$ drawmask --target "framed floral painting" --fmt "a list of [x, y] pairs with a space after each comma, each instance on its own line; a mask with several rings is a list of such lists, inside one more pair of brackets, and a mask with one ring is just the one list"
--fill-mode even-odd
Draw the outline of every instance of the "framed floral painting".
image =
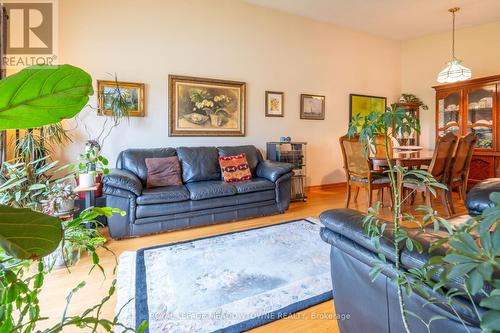
[[144, 100], [144, 92], [145, 88], [143, 83], [138, 83], [98, 80], [97, 85], [99, 109], [101, 113], [108, 116], [112, 115], [112, 103], [116, 96], [121, 95], [124, 99], [128, 106], [128, 115], [134, 117], [145, 117]]
[[284, 117], [284, 92], [265, 91], [265, 113], [266, 117]]
[[169, 136], [245, 136], [246, 93], [246, 83], [241, 82], [183, 76], [169, 75]]

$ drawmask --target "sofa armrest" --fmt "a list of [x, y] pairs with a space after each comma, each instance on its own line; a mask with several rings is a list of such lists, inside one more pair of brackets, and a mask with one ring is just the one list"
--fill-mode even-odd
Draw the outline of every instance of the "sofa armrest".
[[256, 175], [259, 177], [265, 178], [270, 181], [275, 182], [282, 176], [292, 171], [293, 165], [289, 163], [278, 162], [276, 161], [265, 160], [260, 162], [257, 166], [256, 171]]
[[137, 196], [141, 196], [143, 187], [141, 182], [137, 176], [131, 172], [126, 170], [118, 169], [112, 169], [109, 174], [105, 176], [103, 180], [103, 184], [107, 187], [111, 187], [120, 189], [128, 191], [132, 193]]

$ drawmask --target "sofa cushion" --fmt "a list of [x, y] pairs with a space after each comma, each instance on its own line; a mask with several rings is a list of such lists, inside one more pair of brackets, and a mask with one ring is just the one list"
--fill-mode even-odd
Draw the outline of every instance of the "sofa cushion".
[[[268, 190], [266, 191], [241, 194], [223, 197], [213, 198], [202, 200], [190, 200], [174, 203], [167, 203], [148, 205], [138, 205], [136, 211], [136, 218], [141, 219], [151, 217], [169, 215], [216, 208], [233, 206], [256, 203], [269, 202], [275, 202], [275, 190]], [[138, 221], [135, 223], [147, 223], [144, 221]], [[209, 214], [206, 219], [210, 219]]]
[[214, 147], [179, 147], [177, 150], [177, 154], [181, 162], [182, 168], [182, 176], [184, 183], [213, 180], [221, 180], [221, 174], [218, 159], [218, 150]]
[[252, 176], [245, 154], [241, 154], [232, 156], [225, 156], [219, 157], [219, 162], [220, 166], [223, 176], [223, 180], [228, 183], [238, 182], [252, 179]]
[[144, 190], [141, 196], [137, 197], [136, 201], [138, 205], [143, 205], [163, 203], [169, 203], [185, 201], [190, 199], [190, 193], [184, 185], [178, 185], [176, 186], [170, 186], [153, 188]]
[[233, 183], [231, 183], [236, 189], [238, 194], [244, 193], [248, 193], [269, 190], [274, 189], [274, 183], [263, 178], [255, 178], [250, 180]]
[[251, 145], [243, 145], [241, 146], [227, 146], [217, 147], [219, 155], [220, 157], [227, 156], [231, 156], [238, 155], [243, 153], [245, 154], [251, 171], [254, 176], [255, 170], [259, 162], [263, 160], [262, 156], [259, 150], [255, 146]]
[[118, 169], [124, 169], [129, 171], [136, 175], [141, 181], [144, 187], [147, 185], [147, 169], [145, 161], [146, 158], [156, 158], [176, 156], [176, 150], [172, 148], [156, 148], [152, 149], [128, 149], [120, 153], [117, 160], [117, 165], [116, 165]]
[[201, 200], [220, 197], [235, 195], [237, 192], [236, 188], [232, 185], [219, 180], [215, 181], [203, 181], [185, 184], [190, 193], [190, 200]]
[[150, 188], [168, 186], [175, 186], [182, 185], [180, 165], [179, 161], [177, 156], [170, 156], [172, 157], [156, 158], [146, 158], [145, 161], [147, 168], [147, 187]]

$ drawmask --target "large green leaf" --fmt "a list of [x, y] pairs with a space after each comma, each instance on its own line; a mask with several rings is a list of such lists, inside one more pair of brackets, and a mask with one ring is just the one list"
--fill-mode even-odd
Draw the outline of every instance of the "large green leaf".
[[93, 94], [92, 81], [90, 75], [81, 69], [70, 65], [50, 66], [45, 65], [29, 67], [0, 81], [0, 130], [11, 129], [21, 129], [41, 126], [58, 122], [65, 119], [74, 117], [88, 102], [89, 96]]
[[63, 237], [63, 232], [61, 222], [58, 218], [36, 212], [26, 209], [13, 208], [0, 205], [0, 246], [10, 255], [16, 258], [23, 259], [34, 259], [43, 257], [51, 253], [57, 248]]

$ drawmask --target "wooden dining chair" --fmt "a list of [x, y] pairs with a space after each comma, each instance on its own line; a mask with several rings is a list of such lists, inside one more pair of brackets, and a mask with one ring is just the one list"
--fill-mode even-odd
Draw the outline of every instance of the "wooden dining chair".
[[[449, 172], [455, 146], [457, 142], [457, 136], [450, 132], [439, 138], [435, 148], [431, 162], [427, 170], [438, 182], [446, 184], [448, 172]], [[419, 186], [403, 181], [403, 187], [419, 192], [424, 192], [426, 205], [430, 207], [432, 206], [431, 195], [430, 191], [423, 185]], [[449, 207], [447, 191], [443, 189], [437, 189], [440, 193], [441, 200], [447, 216], [450, 216], [450, 209]], [[413, 202], [414, 195], [412, 195], [412, 204]], [[405, 180], [412, 177], [405, 177]]]
[[448, 186], [449, 190], [447, 193], [452, 214], [455, 214], [455, 209], [453, 204], [452, 195], [453, 189], [458, 188], [458, 192], [462, 200], [465, 201], [468, 178], [470, 166], [475, 145], [477, 141], [477, 137], [475, 133], [469, 133], [458, 140], [454, 156], [450, 165], [450, 169], [448, 173], [446, 185]]
[[374, 171], [368, 157], [365, 153], [363, 148], [363, 144], [359, 141], [359, 137], [355, 136], [350, 138], [346, 135], [339, 138], [343, 157], [344, 169], [346, 174], [347, 186], [347, 195], [345, 208], [348, 208], [350, 201], [352, 188], [355, 188], [355, 202], [357, 199], [360, 188], [364, 188], [366, 192], [367, 202], [370, 207], [372, 203], [372, 190], [382, 190], [382, 203], [383, 201], [383, 189], [387, 188], [392, 198], [392, 195], [390, 191], [390, 178], [381, 173]]

